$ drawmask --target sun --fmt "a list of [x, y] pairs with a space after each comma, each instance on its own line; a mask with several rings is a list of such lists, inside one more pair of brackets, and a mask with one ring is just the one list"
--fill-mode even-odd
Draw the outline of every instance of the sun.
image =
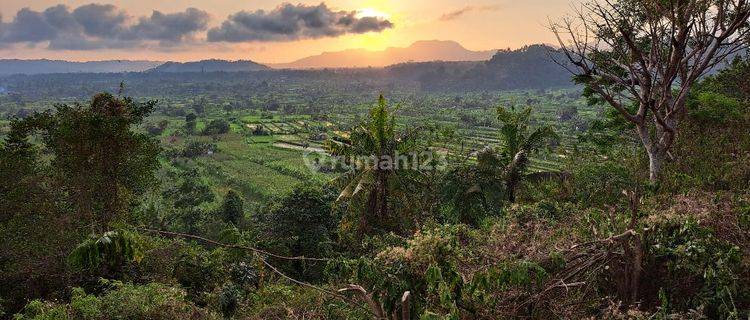
[[374, 17], [382, 19], [389, 19], [390, 15], [372, 8], [364, 8], [357, 10], [356, 16], [357, 18], [370, 17]]
[[[379, 32], [371, 32], [349, 36], [347, 41], [349, 46], [355, 48], [361, 48], [369, 50], [381, 50], [391, 45], [391, 30], [383, 30]], [[357, 18], [372, 17], [385, 20], [393, 19], [391, 15], [382, 11], [369, 7], [365, 7], [357, 10], [356, 15]]]

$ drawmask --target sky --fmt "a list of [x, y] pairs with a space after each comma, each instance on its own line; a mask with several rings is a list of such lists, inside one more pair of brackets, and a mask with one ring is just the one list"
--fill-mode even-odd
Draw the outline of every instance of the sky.
[[390, 47], [405, 47], [417, 40], [454, 40], [471, 50], [517, 48], [528, 44], [556, 42], [547, 27], [548, 19], [557, 19], [571, 10], [571, 0], [496, 0], [474, 1], [440, 0], [352, 0], [302, 1], [173, 0], [165, 1], [143, 0], [114, 1], [102, 0], [1, 0], [0, 5], [0, 58], [35, 59], [41, 58], [80, 61], [105, 60], [126, 60], [192, 61], [206, 59], [251, 60], [264, 63], [282, 63], [325, 52], [357, 48], [380, 50]]

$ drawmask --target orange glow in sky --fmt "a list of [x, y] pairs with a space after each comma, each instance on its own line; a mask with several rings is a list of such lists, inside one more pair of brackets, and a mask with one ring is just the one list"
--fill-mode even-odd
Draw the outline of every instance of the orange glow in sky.
[[[337, 51], [354, 48], [380, 50], [390, 47], [405, 47], [418, 40], [453, 40], [472, 50], [484, 50], [519, 47], [527, 44], [555, 42], [546, 25], [548, 18], [557, 18], [570, 11], [571, 0], [535, 0], [521, 1], [499, 0], [471, 1], [445, 0], [413, 0], [409, 1], [381, 0], [332, 0], [323, 2], [333, 12], [355, 12], [356, 19], [371, 17], [391, 22], [392, 26], [369, 32], [349, 31], [331, 36], [308, 37], [304, 35], [294, 39], [259, 41], [255, 40], [228, 42], [224, 41], [207, 41], [209, 29], [219, 27], [232, 15], [242, 11], [253, 14], [257, 10], [272, 11], [285, 2], [268, 0], [248, 1], [224, 0], [182, 0], [160, 1], [133, 0], [123, 1], [99, 0], [1, 0], [0, 5], [0, 58], [36, 59], [41, 58], [74, 60], [137, 59], [184, 61], [212, 58], [223, 59], [247, 59], [267, 63], [287, 62], [328, 51]], [[156, 41], [146, 42], [137, 46], [109, 46], [93, 49], [82, 49], [59, 46], [54, 48], [46, 42], [24, 43], [2, 43], [2, 29], [7, 30], [19, 10], [26, 8], [39, 12], [62, 3], [71, 10], [92, 3], [113, 5], [126, 14], [128, 24], [134, 25], [143, 17], [150, 17], [154, 10], [167, 14], [183, 12], [189, 7], [207, 12], [207, 27], [190, 35], [177, 45], [162, 45]], [[289, 2], [294, 5], [313, 7], [321, 4], [321, 0]]]

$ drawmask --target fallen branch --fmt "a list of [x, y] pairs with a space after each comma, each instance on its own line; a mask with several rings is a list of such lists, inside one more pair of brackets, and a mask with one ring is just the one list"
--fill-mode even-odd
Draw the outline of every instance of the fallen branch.
[[378, 319], [388, 319], [385, 317], [385, 313], [382, 307], [374, 298], [372, 294], [367, 292], [361, 285], [350, 284], [346, 287], [338, 290], [339, 293], [350, 291], [356, 292], [370, 307], [372, 311]]

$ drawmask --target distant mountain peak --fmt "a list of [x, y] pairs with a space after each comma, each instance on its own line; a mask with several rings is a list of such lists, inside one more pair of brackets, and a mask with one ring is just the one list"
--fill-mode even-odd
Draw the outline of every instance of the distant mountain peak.
[[321, 54], [300, 59], [290, 63], [270, 64], [273, 68], [285, 68], [300, 69], [323, 68], [381, 67], [407, 62], [450, 61], [486, 61], [492, 57], [496, 50], [478, 51], [470, 51], [457, 42], [449, 40], [419, 40], [406, 47], [390, 47], [383, 50], [375, 51], [358, 48], [332, 52], [325, 52]]
[[463, 49], [466, 49], [461, 44], [455, 41], [451, 40], [419, 40], [414, 42], [408, 47], [415, 47], [434, 46], [438, 46], [455, 47]]
[[268, 67], [250, 60], [239, 60], [233, 61], [214, 59], [203, 60], [190, 62], [167, 62], [147, 71], [152, 72], [241, 72], [266, 70], [270, 68]]

